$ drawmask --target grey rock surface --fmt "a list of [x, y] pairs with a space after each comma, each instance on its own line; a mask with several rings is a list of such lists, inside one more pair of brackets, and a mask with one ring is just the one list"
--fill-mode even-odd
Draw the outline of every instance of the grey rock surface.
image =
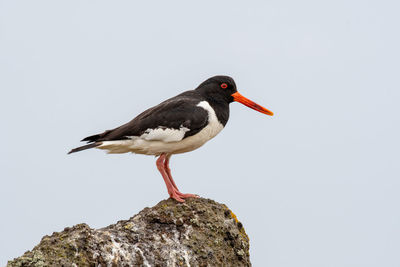
[[224, 205], [208, 199], [199, 198], [197, 199], [187, 199], [185, 203], [179, 203], [171, 199], [162, 201], [152, 208], [146, 208], [128, 220], [124, 220], [104, 228], [98, 229], [91, 229], [87, 224], [79, 224], [70, 228], [66, 228], [61, 232], [54, 233], [50, 236], [45, 236], [37, 246], [20, 257], [8, 262], [8, 266], [165, 266], [251, 266], [249, 255], [249, 240], [242, 225], [231, 211]]

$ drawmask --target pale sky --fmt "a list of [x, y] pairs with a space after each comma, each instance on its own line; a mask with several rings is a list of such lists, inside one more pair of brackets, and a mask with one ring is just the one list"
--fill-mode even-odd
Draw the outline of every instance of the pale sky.
[[236, 103], [231, 104], [231, 117], [225, 129], [214, 139], [196, 151], [171, 157], [171, 166], [174, 178], [182, 192], [195, 193], [228, 205], [242, 222], [250, 238], [251, 260], [254, 266], [289, 267], [400, 267], [400, 175], [399, 158], [400, 36], [399, 1], [391, 1], [106, 1], [0, 1], [0, 111], [2, 148], [0, 154], [0, 265], [34, 247], [44, 235], [84, 222], [97, 229], [130, 217], [168, 197], [163, 179], [156, 169], [154, 157], [128, 154], [110, 156], [97, 149], [67, 156], [69, 149], [78, 146], [81, 138], [124, 124], [144, 110], [183, 91], [195, 88], [202, 81], [217, 74], [231, 75], [243, 95], [275, 112], [273, 117], [263, 115]]

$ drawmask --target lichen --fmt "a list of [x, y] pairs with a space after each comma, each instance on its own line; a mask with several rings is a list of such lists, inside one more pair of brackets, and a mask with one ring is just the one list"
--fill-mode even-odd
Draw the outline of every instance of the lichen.
[[120, 221], [107, 227], [95, 230], [83, 223], [43, 238], [38, 246], [13, 261], [9, 261], [8, 266], [148, 266], [250, 266], [249, 255], [249, 240], [243, 226], [238, 220], [235, 214], [224, 205], [208, 199], [197, 198], [199, 199], [189, 199], [184, 203], [179, 203], [171, 199], [162, 201], [152, 208], [145, 208], [138, 214], [127, 220]]

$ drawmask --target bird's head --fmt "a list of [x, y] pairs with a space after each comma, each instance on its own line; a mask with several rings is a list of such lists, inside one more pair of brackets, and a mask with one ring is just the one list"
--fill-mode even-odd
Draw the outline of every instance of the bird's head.
[[244, 105], [262, 113], [272, 116], [273, 112], [261, 106], [241, 95], [237, 90], [236, 84], [232, 78], [228, 76], [215, 76], [208, 79], [199, 85], [196, 89], [198, 91], [205, 97], [208, 99], [212, 99], [219, 102], [225, 102], [230, 103], [235, 101], [244, 104]]

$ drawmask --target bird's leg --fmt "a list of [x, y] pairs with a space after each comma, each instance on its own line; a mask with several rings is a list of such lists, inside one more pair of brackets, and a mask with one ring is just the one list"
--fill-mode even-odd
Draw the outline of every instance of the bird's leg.
[[164, 153], [160, 155], [156, 162], [157, 167], [161, 174], [165, 182], [169, 196], [179, 202], [184, 202], [184, 200], [176, 193], [180, 191], [176, 189], [175, 189], [174, 185], [171, 182], [169, 176], [165, 167], [166, 153], [165, 155]]
[[169, 180], [172, 185], [175, 189], [178, 196], [182, 198], [188, 198], [192, 197], [197, 198], [200, 196], [193, 194], [185, 194], [180, 192], [174, 181], [172, 177], [170, 168], [169, 167], [169, 160], [171, 156], [172, 155], [168, 155], [165, 157], [164, 164], [164, 168], [169, 178]]
[[178, 192], [179, 192], [179, 190], [172, 177], [170, 168], [169, 167], [169, 160], [171, 156], [172, 155], [168, 155], [166, 157], [165, 156], [164, 167], [166, 171], [168, 176], [171, 183]]

